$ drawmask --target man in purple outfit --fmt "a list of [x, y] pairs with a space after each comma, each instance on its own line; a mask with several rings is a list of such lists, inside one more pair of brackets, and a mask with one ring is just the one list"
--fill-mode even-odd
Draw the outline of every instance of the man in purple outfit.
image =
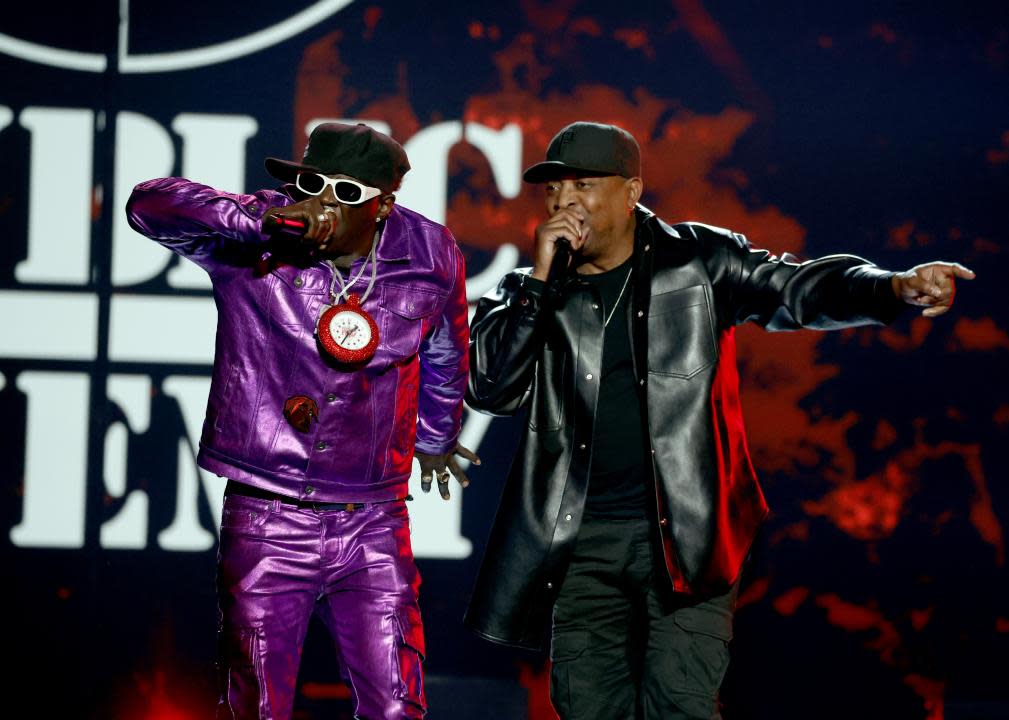
[[132, 227], [208, 271], [219, 317], [213, 377], [198, 458], [199, 466], [228, 479], [221, 528], [218, 575], [220, 625], [218, 718], [290, 718], [301, 651], [310, 616], [317, 612], [334, 638], [342, 673], [352, 692], [356, 718], [422, 718], [425, 712], [422, 670], [424, 643], [418, 597], [420, 578], [413, 560], [406, 502], [414, 453], [421, 463], [423, 489], [428, 492], [436, 474], [441, 496], [448, 499], [450, 472], [464, 488], [468, 482], [454, 455], [478, 462], [475, 456], [457, 443], [467, 376], [468, 327], [464, 260], [448, 229], [394, 203], [394, 194], [410, 164], [396, 141], [365, 126], [326, 123], [313, 130], [302, 163], [268, 158], [266, 169], [285, 184], [281, 189], [236, 195], [178, 178], [154, 179], [136, 186], [126, 209]]

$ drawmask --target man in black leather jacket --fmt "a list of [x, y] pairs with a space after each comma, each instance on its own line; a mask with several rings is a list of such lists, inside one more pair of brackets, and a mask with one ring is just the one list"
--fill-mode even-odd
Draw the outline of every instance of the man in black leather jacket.
[[[467, 617], [467, 624], [492, 642], [539, 648], [551, 623], [552, 700], [562, 719], [719, 718], [717, 694], [729, 660], [728, 647], [739, 572], [767, 507], [749, 460], [740, 410], [734, 343], [734, 325], [751, 320], [770, 330], [830, 329], [891, 322], [906, 304], [922, 306], [930, 318], [950, 309], [956, 277], [970, 279], [974, 273], [954, 263], [930, 263], [899, 274], [885, 271], [860, 258], [839, 254], [798, 264], [752, 248], [742, 235], [694, 222], [669, 226], [638, 203], [643, 189], [638, 145], [627, 132], [613, 126], [579, 122], [562, 129], [549, 144], [546, 161], [525, 170], [524, 180], [544, 185], [548, 220], [536, 229], [535, 267], [512, 272], [479, 303], [471, 329], [471, 374], [467, 400], [473, 408], [498, 415], [528, 410], [528, 425], [510, 472]], [[571, 266], [551, 268], [561, 238], [571, 245]]]

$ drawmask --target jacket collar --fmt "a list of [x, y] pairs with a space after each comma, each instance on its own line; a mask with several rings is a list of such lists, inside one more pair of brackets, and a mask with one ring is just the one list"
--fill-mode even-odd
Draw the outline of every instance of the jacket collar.
[[676, 229], [657, 217], [651, 210], [639, 203], [635, 209], [635, 214], [639, 225], [649, 230], [653, 233], [660, 232], [674, 239], [681, 239], [681, 236]]
[[380, 237], [376, 254], [379, 260], [386, 262], [410, 261], [410, 229], [407, 225], [405, 214], [398, 206], [394, 206], [389, 216], [379, 227]]

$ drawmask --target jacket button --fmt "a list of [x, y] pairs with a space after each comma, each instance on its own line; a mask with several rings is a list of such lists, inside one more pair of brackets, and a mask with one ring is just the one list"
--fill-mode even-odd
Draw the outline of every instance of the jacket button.
[[255, 213], [257, 211], [258, 207], [255, 203], [251, 203], [247, 206], [247, 210], [251, 213]]
[[570, 514], [566, 514], [564, 518], [566, 522], [567, 521], [569, 522], [571, 521], [573, 516]]
[[327, 449], [327, 445], [324, 441], [320, 441], [316, 443], [316, 449], [321, 451]]
[[593, 303], [591, 307], [592, 307], [593, 310], [597, 310], [599, 309], [599, 305], [597, 303]]
[[579, 449], [584, 450], [585, 450], [587, 446], [584, 442], [579, 445]]
[[586, 380], [591, 380], [593, 379], [593, 375], [591, 373], [587, 373], [585, 376]]
[[644, 316], [644, 315], [643, 311], [638, 310], [637, 315], [639, 318]]
[[650, 245], [648, 244], [647, 243], [644, 247], [645, 252], [650, 250]]
[[304, 492], [306, 495], [310, 495], [314, 493], [314, 487], [310, 485], [309, 485], [305, 487]]
[[337, 397], [335, 393], [328, 393], [326, 397], [327, 401], [332, 402], [336, 401], [336, 397]]
[[299, 277], [295, 278], [294, 283], [295, 286], [299, 288], [303, 286], [304, 282], [303, 278], [299, 276]]
[[668, 526], [669, 522], [668, 518], [662, 517], [664, 518], [660, 518], [659, 524], [663, 527]]
[[548, 590], [553, 589], [553, 584], [552, 582], [548, 582], [547, 581], [546, 586]]
[[654, 448], [653, 447], [650, 451], [651, 454], [654, 455], [655, 455], [656, 452]]
[[529, 300], [528, 298], [523, 296], [519, 300], [519, 304], [523, 306], [527, 306], [529, 304]]
[[639, 380], [639, 385], [643, 386], [645, 383], [645, 378], [644, 380], [643, 378]]

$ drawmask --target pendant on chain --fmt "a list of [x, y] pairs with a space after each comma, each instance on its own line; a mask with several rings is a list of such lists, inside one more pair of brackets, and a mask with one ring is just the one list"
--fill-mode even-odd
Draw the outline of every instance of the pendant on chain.
[[332, 358], [343, 364], [359, 364], [370, 360], [376, 351], [379, 340], [379, 330], [373, 317], [361, 307], [360, 297], [354, 293], [349, 295], [346, 302], [329, 306], [321, 313], [317, 325], [316, 332], [322, 347]]

